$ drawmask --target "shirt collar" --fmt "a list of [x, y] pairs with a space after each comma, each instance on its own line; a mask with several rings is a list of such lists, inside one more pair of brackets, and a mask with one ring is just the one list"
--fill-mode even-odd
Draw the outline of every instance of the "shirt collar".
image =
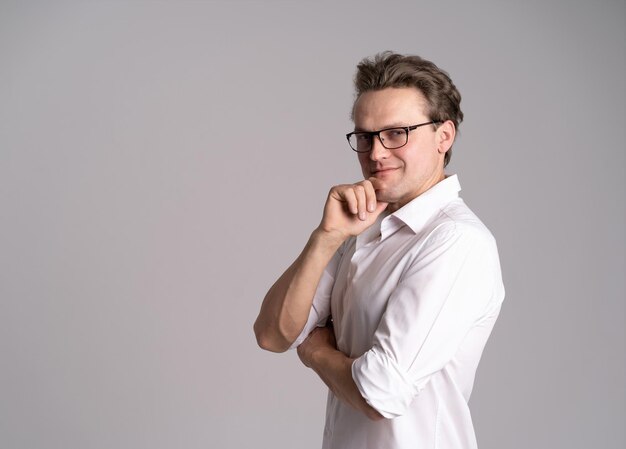
[[408, 226], [414, 233], [418, 233], [428, 222], [434, 214], [451, 201], [459, 197], [458, 193], [461, 189], [457, 175], [450, 175], [384, 219], [381, 223], [381, 234], [383, 239], [403, 225]]
[[428, 222], [434, 214], [451, 201], [459, 197], [458, 193], [461, 189], [457, 175], [450, 175], [390, 215], [385, 211], [378, 217], [374, 224], [356, 237], [356, 250], [361, 247], [370, 243], [379, 237], [383, 240], [403, 226], [408, 226], [414, 233], [418, 233]]

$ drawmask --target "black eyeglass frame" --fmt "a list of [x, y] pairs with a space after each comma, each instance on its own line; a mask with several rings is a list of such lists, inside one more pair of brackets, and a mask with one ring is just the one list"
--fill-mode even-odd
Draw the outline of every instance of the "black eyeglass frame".
[[[430, 121], [414, 125], [403, 127], [391, 127], [376, 131], [356, 131], [346, 134], [349, 145], [352, 150], [358, 153], [367, 153], [371, 151], [373, 146], [373, 139], [376, 135], [384, 148], [392, 150], [400, 148], [404, 146], [408, 143], [408, 138], [409, 132], [419, 127], [425, 126], [430, 124], [434, 125], [443, 123], [443, 121]], [[396, 129], [404, 129], [406, 137], [405, 143], [399, 146], [395, 147], [389, 147], [385, 145], [384, 140], [380, 138], [380, 133]], [[370, 138], [370, 148], [364, 151], [360, 151], [354, 148], [350, 142], [350, 137], [357, 134], [367, 134]]]

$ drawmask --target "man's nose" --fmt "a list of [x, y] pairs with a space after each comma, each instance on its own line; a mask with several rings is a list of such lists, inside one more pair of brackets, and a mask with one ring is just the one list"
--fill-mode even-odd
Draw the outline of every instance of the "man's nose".
[[380, 136], [373, 136], [371, 145], [370, 158], [372, 161], [376, 161], [387, 158], [389, 154], [390, 150], [389, 150], [383, 146]]

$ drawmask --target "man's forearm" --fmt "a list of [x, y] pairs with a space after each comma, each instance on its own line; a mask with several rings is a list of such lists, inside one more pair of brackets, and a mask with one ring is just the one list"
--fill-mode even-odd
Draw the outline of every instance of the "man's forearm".
[[354, 360], [348, 357], [338, 350], [330, 348], [326, 348], [319, 351], [313, 356], [311, 367], [338, 398], [342, 401], [361, 411], [369, 418], [373, 420], [383, 419], [383, 416], [368, 404], [362, 396], [355, 383], [352, 377], [351, 367]]
[[254, 325], [255, 335], [260, 346], [265, 349], [276, 352], [283, 352], [293, 343], [305, 325], [309, 314], [313, 298], [324, 269], [340, 245], [342, 241], [317, 229], [312, 234], [301, 254], [269, 290], [264, 300], [258, 317]]
[[[362, 412], [369, 418], [373, 420], [383, 419], [383, 416], [365, 401], [352, 378], [351, 367], [354, 360], [350, 358], [330, 345], [323, 343], [315, 343], [305, 342], [302, 349], [299, 348], [299, 354], [302, 361], [316, 372], [322, 380], [335, 395], [343, 402]], [[319, 329], [318, 332], [325, 332], [326, 330]]]

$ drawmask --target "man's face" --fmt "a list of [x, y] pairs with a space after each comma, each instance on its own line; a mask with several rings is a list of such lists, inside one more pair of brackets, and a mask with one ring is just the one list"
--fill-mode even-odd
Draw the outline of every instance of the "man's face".
[[[378, 200], [390, 203], [389, 207], [391, 211], [398, 209], [425, 191], [444, 178], [443, 164], [445, 152], [450, 147], [446, 143], [444, 133], [430, 125], [425, 125], [409, 132], [407, 144], [401, 148], [390, 150], [383, 147], [378, 137], [374, 137], [371, 152], [358, 154], [364, 179], [375, 178], [374, 184]], [[382, 90], [366, 92], [359, 97], [355, 105], [354, 113], [355, 131], [376, 131], [387, 128], [410, 126], [430, 121], [430, 117], [426, 115], [426, 102], [422, 94], [416, 88], [387, 88]]]

